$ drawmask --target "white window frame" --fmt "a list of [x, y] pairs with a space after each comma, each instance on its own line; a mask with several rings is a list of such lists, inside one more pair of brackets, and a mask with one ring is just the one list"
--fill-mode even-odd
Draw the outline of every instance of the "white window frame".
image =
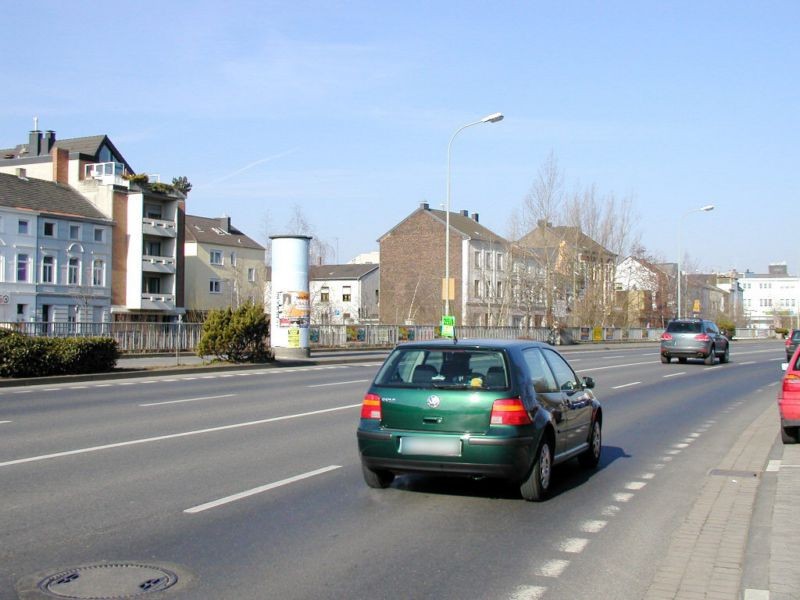
[[92, 264], [92, 283], [94, 287], [103, 287], [105, 279], [105, 261], [101, 259], [95, 259]]
[[[42, 257], [40, 276], [42, 283], [51, 284], [57, 284], [57, 279], [56, 275], [57, 267], [57, 262], [55, 256], [50, 255], [46, 255]], [[45, 276], [46, 268], [49, 273], [49, 279]], [[49, 258], [51, 262], [46, 264], [46, 263]]]
[[69, 257], [67, 264], [67, 284], [73, 286], [79, 286], [81, 283], [81, 261], [76, 257]]
[[[31, 274], [30, 263], [31, 259], [29, 254], [25, 253], [20, 253], [16, 255], [15, 266], [15, 281], [22, 283], [29, 283], [31, 278]], [[25, 279], [19, 279], [20, 265], [23, 265], [25, 270]], [[24, 261], [20, 263], [20, 257], [25, 257]]]
[[30, 219], [18, 219], [17, 226], [17, 235], [30, 235]]
[[[81, 225], [79, 224], [70, 223], [69, 226], [69, 239], [72, 240], [78, 240], [78, 242], [81, 238]], [[77, 229], [77, 235], [73, 237], [72, 232], [73, 232], [73, 228]]]
[[103, 243], [105, 240], [105, 231], [103, 228], [97, 227], [95, 229], [94, 227], [93, 237], [94, 241], [98, 243]]
[[209, 280], [209, 294], [223, 294], [222, 284], [221, 280], [213, 278]]
[[[56, 238], [57, 236], [57, 222], [48, 220], [43, 221], [43, 226], [42, 233], [43, 237]], [[52, 231], [49, 235], [47, 232], [48, 227], [52, 227]]]
[[[224, 266], [224, 253], [220, 250], [210, 250], [209, 255], [209, 264], [217, 266]], [[218, 258], [217, 262], [214, 258]]]
[[256, 268], [252, 267], [251, 266], [248, 270], [247, 274], [248, 280], [251, 284], [256, 282], [257, 273], [256, 275]]

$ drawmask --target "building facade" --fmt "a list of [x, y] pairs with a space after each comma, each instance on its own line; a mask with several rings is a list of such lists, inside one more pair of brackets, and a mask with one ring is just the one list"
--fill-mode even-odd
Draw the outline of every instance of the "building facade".
[[765, 328], [772, 327], [800, 327], [800, 278], [789, 275], [786, 263], [769, 264], [767, 273], [758, 274], [748, 270], [740, 276], [739, 281], [743, 291], [743, 310], [747, 323], [752, 326]]
[[146, 177], [132, 178], [134, 171], [106, 135], [57, 140], [55, 132], [30, 131], [28, 143], [0, 151], [0, 173], [13, 173], [24, 167], [28, 177], [52, 182], [71, 187], [91, 203], [104, 218], [112, 221], [110, 285], [112, 319], [125, 321], [170, 321], [183, 313], [184, 265], [184, 230], [185, 196], [170, 186], [150, 183]]
[[77, 328], [88, 322], [109, 321], [111, 301], [110, 275], [112, 260], [111, 240], [114, 224], [82, 196], [68, 186], [27, 177], [25, 169], [19, 167], [16, 175], [0, 173], [0, 322], [38, 322], [44, 324], [71, 324]]
[[311, 321], [315, 324], [360, 324], [378, 321], [380, 300], [380, 265], [371, 263], [362, 263], [358, 264], [324, 265], [309, 267], [309, 288], [311, 308]]
[[235, 308], [248, 301], [259, 303], [263, 302], [266, 268], [264, 247], [231, 225], [230, 217], [211, 218], [187, 215], [185, 227], [185, 303], [187, 312], [200, 315], [212, 310], [230, 307]]

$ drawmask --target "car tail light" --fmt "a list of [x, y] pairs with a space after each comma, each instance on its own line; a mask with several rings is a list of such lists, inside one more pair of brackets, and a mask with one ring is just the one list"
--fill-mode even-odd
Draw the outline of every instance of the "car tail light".
[[701, 334], [696, 335], [694, 339], [696, 340], [705, 342], [710, 341], [710, 337], [706, 334], [705, 333], [701, 333]]
[[381, 403], [381, 397], [375, 394], [367, 393], [363, 399], [361, 411], [361, 419], [374, 419], [379, 420], [382, 418]]
[[493, 404], [490, 421], [491, 425], [526, 425], [532, 423], [531, 419], [520, 398], [496, 399]]
[[665, 332], [661, 335], [660, 339], [664, 341], [669, 341], [673, 339], [670, 333]]
[[790, 346], [792, 342], [792, 338], [787, 338], [785, 342], [785, 346], [788, 347]]
[[794, 373], [788, 373], [784, 376], [783, 383], [783, 388], [785, 389], [790, 388], [795, 389], [800, 388], [800, 374]]

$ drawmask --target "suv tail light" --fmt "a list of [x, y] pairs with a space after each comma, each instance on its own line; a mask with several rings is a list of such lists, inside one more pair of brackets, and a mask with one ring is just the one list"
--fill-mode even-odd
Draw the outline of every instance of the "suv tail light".
[[669, 341], [673, 339], [670, 333], [665, 332], [661, 335], [660, 339], [664, 341]]
[[496, 399], [492, 407], [490, 422], [493, 425], [526, 425], [532, 423], [531, 419], [520, 398]]
[[361, 419], [370, 419], [381, 420], [382, 416], [381, 403], [381, 397], [375, 394], [367, 393], [363, 399], [361, 410]]
[[790, 346], [792, 342], [792, 338], [790, 337], [788, 338], [787, 338], [785, 342], [785, 346], [788, 347]]
[[694, 339], [696, 340], [705, 342], [710, 341], [710, 337], [706, 334], [705, 333], [701, 333], [701, 334], [696, 335]]

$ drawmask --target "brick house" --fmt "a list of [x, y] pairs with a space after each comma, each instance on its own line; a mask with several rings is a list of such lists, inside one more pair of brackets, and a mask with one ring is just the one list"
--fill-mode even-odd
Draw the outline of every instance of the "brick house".
[[[419, 208], [378, 239], [380, 250], [380, 322], [387, 324], [403, 323], [438, 324], [444, 311], [442, 289], [445, 267], [444, 260], [446, 216], [445, 211], [431, 209], [427, 203], [421, 203]], [[519, 318], [517, 307], [513, 304], [510, 283], [511, 261], [507, 240], [480, 224], [478, 214], [465, 211], [451, 214], [450, 273], [455, 282], [454, 299], [451, 305], [451, 312], [456, 318], [456, 325], [509, 325]]]
[[15, 173], [18, 168], [25, 168], [28, 177], [70, 186], [85, 198], [107, 219], [113, 220], [114, 226], [112, 230], [111, 311], [113, 320], [171, 321], [183, 313], [184, 275], [184, 230], [185, 196], [167, 186], [161, 187], [144, 183], [134, 183], [122, 176], [135, 173], [119, 151], [105, 135], [57, 140], [55, 132], [34, 130], [29, 133], [28, 143], [0, 151], [0, 173]]

